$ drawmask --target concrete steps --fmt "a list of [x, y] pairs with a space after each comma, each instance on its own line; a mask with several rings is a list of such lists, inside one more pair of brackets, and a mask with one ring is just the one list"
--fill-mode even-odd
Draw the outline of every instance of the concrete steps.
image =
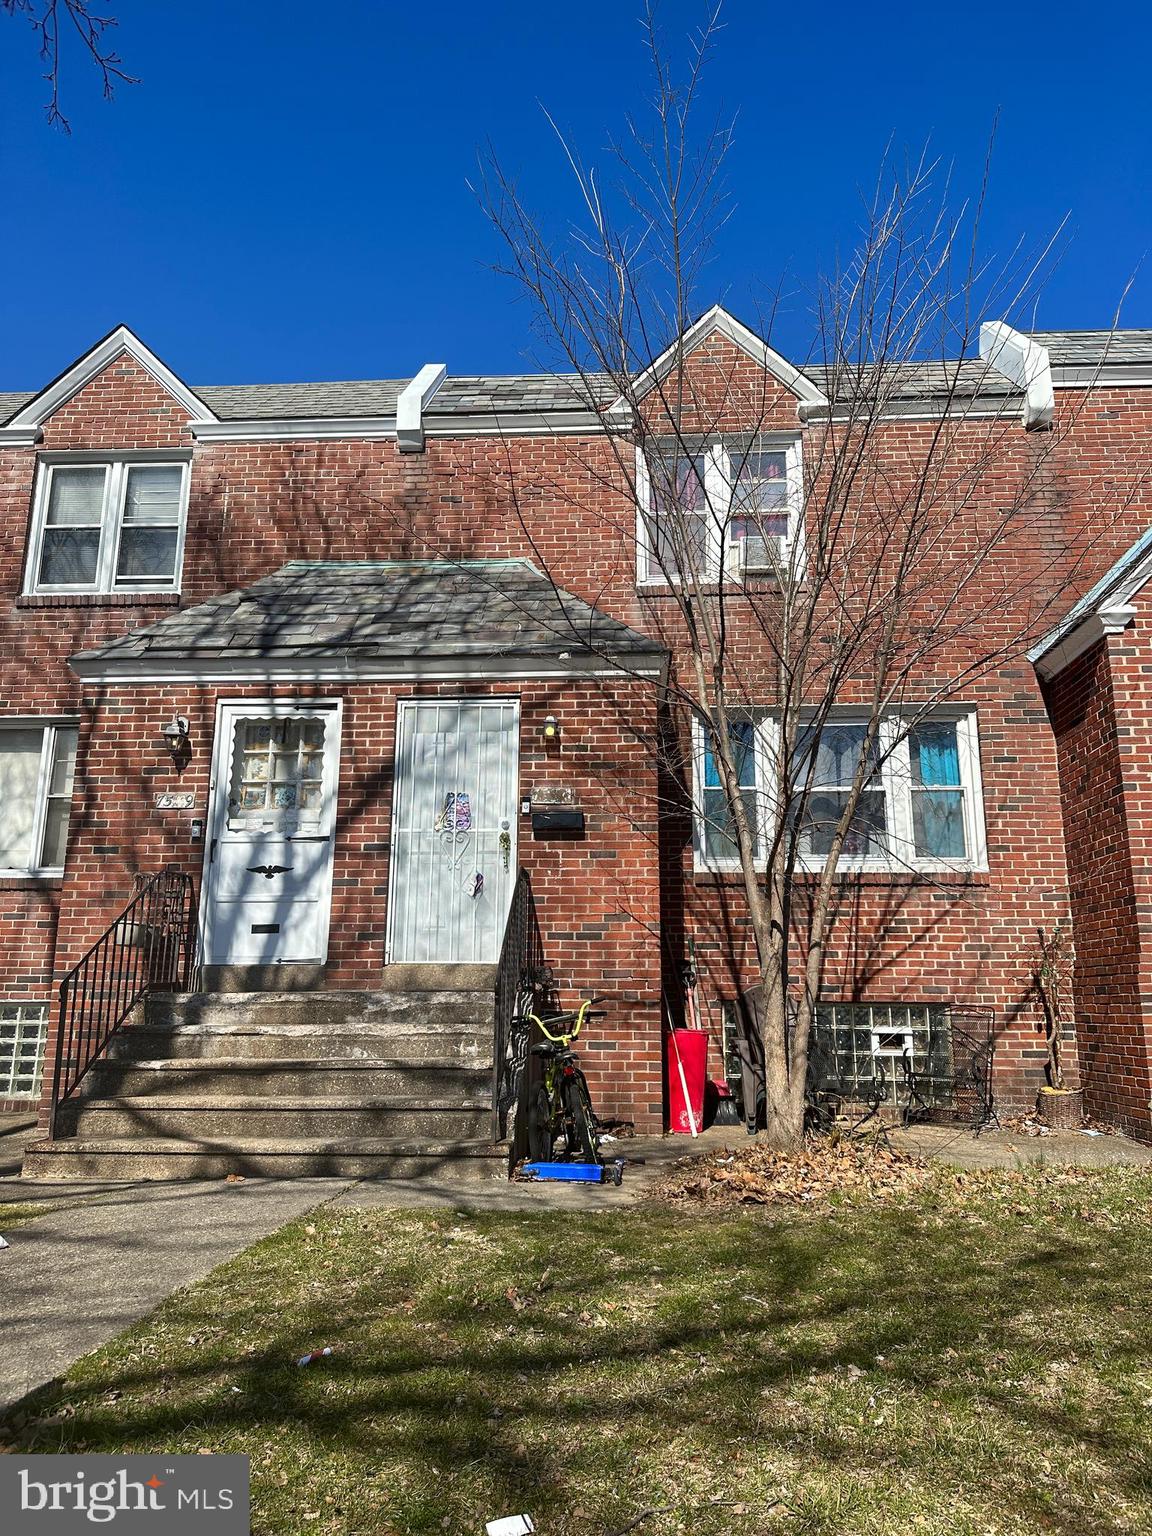
[[256, 1026], [223, 1023], [164, 1025], [147, 1023], [124, 1028], [109, 1045], [108, 1060], [171, 1058], [189, 1060], [211, 1060], [235, 1058], [292, 1058], [334, 1062], [392, 1057], [414, 1063], [437, 1060], [449, 1055], [461, 1065], [484, 1067], [491, 1063], [492, 1042], [489, 1034], [451, 1035], [443, 1032], [393, 1028], [342, 1028], [320, 1034], [301, 1024]]
[[407, 1178], [445, 1173], [469, 1179], [507, 1178], [507, 1149], [486, 1139], [438, 1141], [430, 1138], [270, 1139], [235, 1137], [219, 1141], [195, 1141], [183, 1138], [134, 1137], [114, 1139], [61, 1139], [31, 1143], [25, 1152], [24, 1177], [53, 1181], [177, 1180], [223, 1178], [233, 1173], [251, 1177], [340, 1177]]
[[65, 1112], [59, 1129], [81, 1139], [129, 1137], [136, 1134], [160, 1138], [216, 1139], [242, 1136], [335, 1139], [388, 1136], [473, 1139], [484, 1135], [491, 1125], [490, 1107], [481, 1099], [453, 1100], [437, 1094], [432, 1101], [367, 1100], [282, 1096], [266, 1099], [218, 1094], [200, 1097], [151, 1095], [85, 1101]]
[[506, 1170], [506, 1152], [491, 1146], [492, 994], [427, 987], [421, 991], [230, 993], [150, 998], [140, 1019], [121, 1030], [58, 1117], [55, 1141], [34, 1143], [25, 1154], [25, 1176], [44, 1179], [197, 1178], [237, 1173], [265, 1176], [408, 1176], [458, 1162], [470, 1175], [499, 1174]]
[[491, 1085], [490, 1067], [463, 1065], [458, 1058], [440, 1055], [414, 1059], [406, 1054], [386, 1057], [333, 1058], [233, 1056], [140, 1059], [121, 1057], [95, 1064], [81, 1086], [80, 1100], [186, 1095], [195, 1098], [221, 1093], [231, 1097], [331, 1097], [344, 1100], [377, 1099], [394, 1095], [423, 1099], [442, 1094], [488, 1103]]

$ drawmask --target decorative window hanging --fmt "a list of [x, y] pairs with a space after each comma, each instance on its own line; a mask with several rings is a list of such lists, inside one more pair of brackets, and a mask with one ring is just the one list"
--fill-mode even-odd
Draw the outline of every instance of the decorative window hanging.
[[436, 826], [438, 830], [467, 831], [471, 830], [472, 820], [470, 798], [468, 792], [446, 792], [444, 805], [437, 819]]
[[452, 868], [456, 868], [462, 861], [471, 843], [472, 817], [471, 801], [468, 792], [450, 791], [445, 794], [443, 806], [437, 817], [434, 825]]

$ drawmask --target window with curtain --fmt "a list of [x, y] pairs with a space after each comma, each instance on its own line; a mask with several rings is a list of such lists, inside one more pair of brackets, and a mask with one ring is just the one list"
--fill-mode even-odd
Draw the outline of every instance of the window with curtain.
[[[809, 732], [798, 742], [792, 768], [798, 789], [808, 791], [807, 804], [803, 806], [799, 830], [800, 854], [816, 859], [826, 858], [832, 846], [838, 825], [848, 803], [851, 787], [864, 750], [867, 729], [861, 723], [826, 724], [819, 733]], [[843, 842], [843, 855], [847, 858], [885, 857], [890, 850], [888, 793], [880, 771], [878, 744], [872, 743], [865, 784]]]
[[918, 857], [947, 860], [962, 860], [967, 856], [968, 843], [965, 825], [965, 804], [957, 721], [925, 721], [912, 730], [909, 737], [911, 772], [911, 800], [914, 846]]
[[[706, 855], [709, 859], [726, 861], [739, 859], [735, 825], [712, 745], [706, 744], [704, 749], [701, 840]], [[756, 768], [755, 727], [751, 721], [731, 722], [729, 728], [730, 748], [748, 819], [754, 835], [758, 834], [756, 795]]]
[[649, 575], [679, 577], [687, 570], [695, 570], [699, 576], [707, 573], [710, 566], [709, 504], [705, 486], [707, 454], [696, 456], [671, 445], [647, 456], [648, 500], [645, 518], [645, 539]]
[[650, 445], [637, 459], [637, 479], [640, 502], [640, 540], [638, 571], [640, 581], [675, 581], [691, 569], [699, 579], [712, 580], [758, 572], [772, 574], [787, 569], [798, 537], [801, 496], [800, 440], [779, 441], [720, 439], [672, 441]]
[[75, 726], [55, 725], [0, 727], [0, 874], [56, 873], [63, 869], [73, 786], [78, 732]]
[[737, 565], [745, 571], [772, 571], [787, 562], [789, 540], [792, 529], [793, 485], [789, 470], [789, 452], [778, 450], [754, 450], [741, 454], [729, 454], [728, 470], [731, 481], [731, 506], [728, 527], [729, 544], [737, 554]]
[[171, 590], [178, 586], [187, 489], [187, 464], [111, 460], [101, 464], [41, 464], [27, 585], [32, 592], [97, 592]]
[[[903, 871], [985, 868], [985, 852], [976, 713], [952, 708], [913, 722], [894, 717], [882, 719], [866, 768], [864, 786], [843, 845], [840, 868]], [[806, 804], [794, 803], [798, 867], [819, 870], [827, 859], [864, 748], [867, 722], [840, 716], [801, 736], [791, 762], [796, 793], [807, 789]], [[702, 731], [698, 729], [696, 756], [696, 861], [699, 868], [736, 868], [739, 860], [717, 768]], [[740, 781], [760, 841], [764, 839], [763, 808], [773, 800], [778, 726], [770, 712], [762, 712], [739, 724]]]

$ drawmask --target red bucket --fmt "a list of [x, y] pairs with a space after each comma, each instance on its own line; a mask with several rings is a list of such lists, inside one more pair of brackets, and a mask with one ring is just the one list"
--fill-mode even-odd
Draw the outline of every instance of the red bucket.
[[[708, 1038], [707, 1031], [694, 1029], [679, 1029], [669, 1033], [667, 1050], [667, 1070], [669, 1087], [670, 1129], [673, 1133], [691, 1134], [692, 1126], [688, 1111], [690, 1107], [697, 1132], [703, 1128], [703, 1116]], [[687, 1087], [687, 1104], [684, 1091], [685, 1083]], [[680, 1063], [683, 1067], [683, 1081], [680, 1070]]]

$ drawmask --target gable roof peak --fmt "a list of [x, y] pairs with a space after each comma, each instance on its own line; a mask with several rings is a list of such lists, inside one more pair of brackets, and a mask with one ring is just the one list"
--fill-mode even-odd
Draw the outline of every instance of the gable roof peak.
[[192, 422], [217, 421], [215, 413], [126, 325], [120, 323], [28, 401], [0, 430], [0, 442], [35, 442], [45, 421], [125, 352], [187, 411]]
[[723, 335], [794, 394], [799, 402], [811, 406], [827, 405], [826, 396], [806, 374], [769, 346], [765, 340], [733, 315], [721, 304], [715, 303], [686, 328], [667, 349], [637, 376], [633, 386], [635, 394], [642, 394], [669, 375], [678, 357], [691, 352], [717, 332]]

